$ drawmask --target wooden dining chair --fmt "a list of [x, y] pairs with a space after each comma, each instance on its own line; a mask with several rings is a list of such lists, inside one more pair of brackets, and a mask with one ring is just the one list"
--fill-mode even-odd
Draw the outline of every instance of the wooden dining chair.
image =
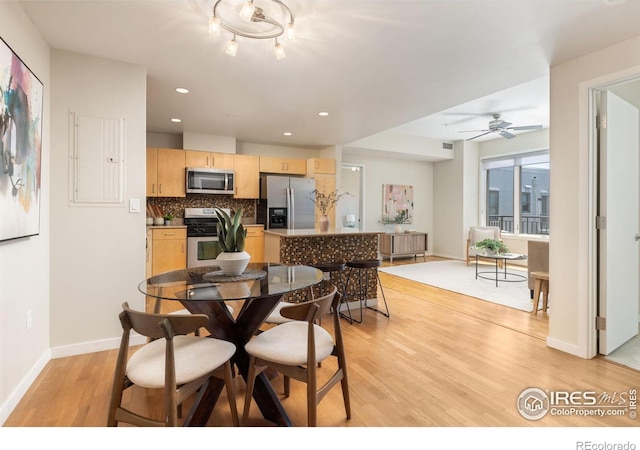
[[[339, 314], [333, 314], [334, 336], [314, 322], [321, 316], [329, 313], [332, 308], [335, 312], [340, 300], [340, 295], [334, 285], [329, 294], [313, 300], [293, 305], [280, 310], [281, 315], [293, 321], [281, 324], [253, 337], [244, 347], [250, 357], [247, 378], [247, 385], [242, 424], [247, 424], [256, 376], [269, 367], [284, 375], [284, 384], [285, 396], [288, 397], [290, 392], [290, 378], [307, 383], [307, 406], [308, 426], [316, 426], [317, 418], [317, 405], [334, 385], [341, 383], [343, 397], [347, 420], [351, 417], [346, 360]], [[317, 364], [331, 356], [337, 358], [337, 369], [323, 386], [317, 388]]]
[[[125, 301], [119, 317], [123, 329], [123, 333], [115, 371], [107, 422], [107, 426], [117, 426], [120, 421], [140, 426], [177, 426], [179, 406], [192, 394], [206, 388], [213, 377], [224, 379], [229, 403], [234, 426], [238, 426], [238, 418], [232, 372], [230, 361], [237, 349], [233, 343], [218, 339], [185, 335], [192, 333], [205, 325], [209, 319], [203, 314], [176, 315], [147, 313], [132, 310]], [[122, 401], [124, 390], [134, 385], [147, 388], [164, 390], [164, 420], [160, 421], [144, 416], [122, 406]], [[152, 339], [129, 357], [129, 345], [131, 330]]]

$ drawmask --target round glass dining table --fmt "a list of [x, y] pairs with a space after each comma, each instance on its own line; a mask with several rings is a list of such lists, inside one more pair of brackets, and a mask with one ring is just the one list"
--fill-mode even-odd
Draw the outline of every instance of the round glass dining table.
[[[224, 276], [216, 265], [172, 271], [156, 275], [140, 283], [137, 289], [145, 295], [154, 299], [177, 301], [192, 313], [204, 314], [209, 318], [205, 327], [213, 337], [230, 341], [236, 345], [236, 353], [232, 360], [245, 380], [248, 372], [249, 357], [243, 347], [255, 334], [268, 316], [285, 295], [310, 288], [323, 280], [323, 272], [311, 266], [268, 263], [250, 263], [245, 271], [239, 276]], [[291, 422], [264, 371], [256, 380], [253, 396], [264, 418], [281, 426], [292, 426]], [[197, 398], [190, 412], [185, 418], [184, 425], [205, 426], [224, 386], [223, 381], [213, 378], [206, 390]], [[225, 302], [242, 300], [242, 306], [235, 316], [230, 312]]]

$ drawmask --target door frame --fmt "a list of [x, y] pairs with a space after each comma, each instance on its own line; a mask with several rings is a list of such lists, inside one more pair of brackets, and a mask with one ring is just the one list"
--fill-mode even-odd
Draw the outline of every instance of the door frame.
[[358, 163], [345, 162], [343, 161], [340, 165], [340, 170], [345, 169], [351, 169], [356, 168], [360, 174], [358, 191], [359, 199], [358, 209], [359, 219], [358, 228], [361, 232], [365, 230], [365, 206], [366, 202], [365, 197], [365, 188], [364, 190], [365, 182], [364, 178], [365, 176], [365, 168], [364, 164]]
[[[620, 84], [632, 81], [640, 81], [640, 67], [637, 67], [606, 75], [580, 84], [580, 91], [587, 95], [581, 95], [581, 101], [586, 98], [586, 105], [580, 108], [581, 123], [587, 123], [588, 163], [589, 197], [589, 216], [591, 223], [588, 229], [588, 252], [587, 296], [588, 300], [585, 318], [585, 323], [581, 323], [580, 329], [585, 330], [579, 334], [586, 338], [587, 357], [592, 358], [599, 355], [598, 342], [599, 333], [596, 327], [599, 305], [599, 260], [598, 231], [595, 225], [599, 209], [599, 197], [600, 193], [599, 186], [599, 134], [597, 129], [598, 101], [599, 92], [603, 91]], [[585, 136], [581, 135], [581, 139]]]

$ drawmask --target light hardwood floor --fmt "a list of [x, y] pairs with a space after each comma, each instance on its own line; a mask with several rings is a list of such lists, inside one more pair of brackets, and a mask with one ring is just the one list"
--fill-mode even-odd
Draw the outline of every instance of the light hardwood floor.
[[[548, 325], [546, 314], [534, 315], [380, 273], [391, 314], [389, 319], [372, 311], [366, 311], [363, 324], [353, 324], [343, 321], [352, 409], [352, 419], [346, 421], [340, 388], [333, 388], [318, 407], [318, 427], [529, 427], [550, 426], [585, 427], [638, 427], [638, 422], [627, 415], [620, 417], [547, 416], [538, 421], [529, 421], [520, 416], [516, 408], [517, 397], [525, 388], [538, 387], [544, 390], [572, 390], [618, 393], [637, 388], [640, 372], [599, 359], [584, 360], [547, 347], [545, 341]], [[117, 350], [51, 360], [6, 422], [5, 426], [104, 427]], [[303, 384], [292, 381], [290, 397], [282, 400], [295, 425], [306, 426], [305, 392]], [[127, 403], [158, 417], [162, 414], [161, 397], [134, 386], [126, 395]], [[209, 422], [211, 426], [232, 426], [224, 392]], [[251, 426], [269, 426], [259, 415], [258, 407], [252, 407]], [[244, 383], [241, 377], [236, 377], [238, 408], [242, 411]], [[278, 377], [273, 380], [276, 391], [282, 393], [282, 379]], [[327, 362], [319, 369], [320, 375], [333, 369]], [[414, 262], [397, 259], [392, 265]], [[323, 320], [323, 326], [331, 326], [331, 320]]]

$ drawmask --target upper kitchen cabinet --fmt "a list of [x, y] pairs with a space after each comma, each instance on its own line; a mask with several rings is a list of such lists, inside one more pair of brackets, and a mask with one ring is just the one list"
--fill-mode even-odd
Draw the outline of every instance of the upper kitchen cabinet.
[[336, 175], [336, 163], [335, 159], [323, 158], [312, 158], [307, 160], [307, 175], [310, 176], [317, 174], [323, 174]]
[[306, 160], [271, 157], [262, 157], [261, 155], [260, 160], [259, 172], [266, 173], [286, 174], [297, 175], [306, 175], [307, 164]]
[[185, 150], [186, 167], [211, 168], [233, 170], [234, 168], [234, 154], [226, 153], [220, 153], [201, 151]]
[[184, 150], [178, 149], [152, 148], [147, 148], [146, 168], [147, 186], [147, 197], [186, 197], [185, 186], [185, 154]]
[[236, 154], [234, 157], [234, 161], [235, 191], [234, 198], [240, 198], [255, 199], [259, 198], [259, 186], [260, 158], [261, 157], [249, 155], [240, 155]]

